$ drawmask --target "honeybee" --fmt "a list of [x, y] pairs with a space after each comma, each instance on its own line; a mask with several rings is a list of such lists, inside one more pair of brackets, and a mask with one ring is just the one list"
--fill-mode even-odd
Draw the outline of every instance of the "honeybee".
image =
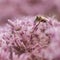
[[46, 22], [46, 18], [42, 16], [36, 16], [35, 22], [38, 22], [36, 21], [41, 22]]

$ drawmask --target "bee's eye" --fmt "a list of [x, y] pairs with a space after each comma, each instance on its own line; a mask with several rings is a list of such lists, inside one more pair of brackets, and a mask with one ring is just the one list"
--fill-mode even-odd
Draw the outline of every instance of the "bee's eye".
[[40, 20], [43, 18], [37, 16], [37, 19]]
[[35, 20], [38, 20], [39, 17], [37, 16]]
[[41, 17], [37, 16], [35, 20], [36, 21], [40, 21], [41, 19]]

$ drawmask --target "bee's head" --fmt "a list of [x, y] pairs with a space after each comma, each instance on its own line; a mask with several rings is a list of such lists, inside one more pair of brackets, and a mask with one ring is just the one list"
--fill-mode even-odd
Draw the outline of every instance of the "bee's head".
[[35, 21], [44, 22], [46, 22], [46, 18], [42, 16], [36, 16], [36, 17]]

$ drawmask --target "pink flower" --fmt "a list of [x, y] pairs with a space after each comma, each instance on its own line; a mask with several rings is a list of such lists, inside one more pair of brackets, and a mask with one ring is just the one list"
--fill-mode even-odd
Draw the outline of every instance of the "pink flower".
[[50, 18], [46, 18], [42, 16], [40, 17], [36, 17], [36, 16], [34, 17], [22, 17], [24, 18], [13, 20], [15, 21], [8, 20], [8, 23], [3, 27], [5, 28], [0, 27], [1, 28], [0, 31], [1, 35], [0, 33], [0, 53], [1, 51], [0, 56], [1, 60], [36, 60], [34, 59], [38, 60], [43, 59], [41, 60], [47, 59], [45, 60], [49, 59], [47, 60], [52, 60], [58, 57], [60, 57], [60, 30], [59, 32], [60, 28], [60, 21], [59, 23], [56, 19]]

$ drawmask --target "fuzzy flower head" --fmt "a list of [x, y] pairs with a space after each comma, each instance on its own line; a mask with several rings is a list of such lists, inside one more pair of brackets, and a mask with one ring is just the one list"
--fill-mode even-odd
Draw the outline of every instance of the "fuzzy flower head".
[[[46, 59], [50, 60], [54, 60], [52, 59], [56, 58], [60, 56], [60, 51], [59, 53], [60, 49], [60, 46], [59, 48], [60, 44], [60, 30], [59, 32], [60, 28], [60, 22], [59, 22], [55, 19], [48, 17], [50, 18], [46, 18], [42, 16], [36, 16], [34, 17], [27, 17], [19, 19], [13, 20], [15, 21], [8, 20], [8, 21], [7, 25], [3, 28], [0, 29], [1, 30], [0, 34], [1, 32], [0, 36], [1, 36], [0, 40], [2, 41], [6, 41], [5, 42], [6, 47], [5, 45], [6, 48], [4, 49], [7, 49], [5, 53], [9, 52], [8, 53], [8, 57], [10, 58], [6, 60], [10, 60], [9, 59], [12, 60], [16, 60], [14, 59], [21, 60], [45, 60], [43, 59], [48, 60]], [[2, 43], [0, 43], [1, 47], [0, 46], [1, 49], [5, 51], [5, 50], [1, 48], [3, 45], [4, 43], [1, 44]]]

